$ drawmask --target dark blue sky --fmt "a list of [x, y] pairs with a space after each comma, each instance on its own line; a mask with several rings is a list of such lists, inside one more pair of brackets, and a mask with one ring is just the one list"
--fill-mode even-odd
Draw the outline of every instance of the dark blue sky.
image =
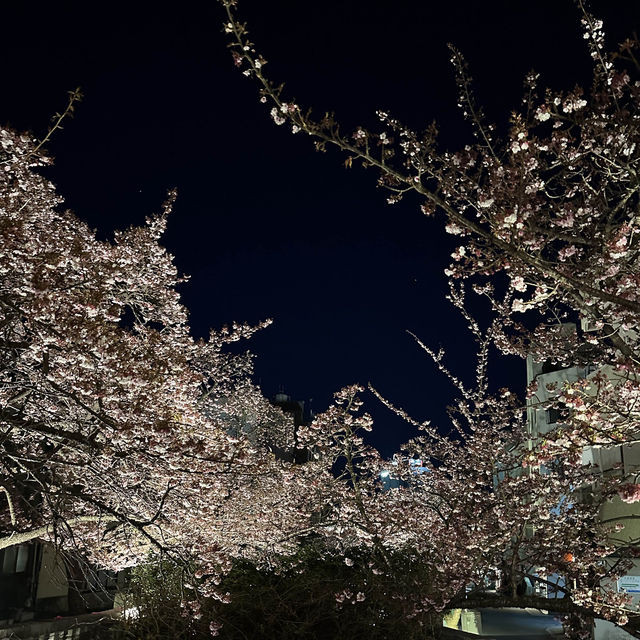
[[[276, 127], [256, 97], [256, 87], [233, 67], [221, 29], [223, 10], [213, 2], [149, 3], [15, 2], [3, 9], [1, 121], [42, 136], [53, 113], [65, 106], [66, 91], [80, 85], [86, 95], [75, 116], [49, 147], [57, 162], [50, 174], [72, 209], [107, 238], [115, 228], [142, 223], [146, 215], [158, 210], [168, 188], [178, 187], [179, 196], [165, 241], [181, 270], [192, 277], [182, 291], [196, 335], [234, 320], [254, 322], [272, 316], [276, 323], [247, 344], [257, 356], [256, 373], [269, 396], [282, 387], [295, 398], [310, 400], [315, 411], [325, 408], [333, 391], [348, 383], [369, 381], [417, 416], [445, 423], [444, 407], [453, 398], [450, 387], [404, 331], [410, 329], [431, 345], [448, 348], [456, 372], [472, 374], [473, 351], [462, 322], [445, 300], [444, 270], [452, 247], [440, 217], [425, 219], [413, 198], [389, 207], [373, 173], [345, 169], [338, 153], [315, 154], [309, 139]], [[459, 115], [446, 42], [454, 42], [468, 58], [478, 96], [490, 117], [503, 127], [519, 101], [522, 78], [533, 66], [554, 89], [589, 80], [589, 57], [581, 35], [578, 12], [570, 0], [460, 0], [448, 3], [408, 0], [239, 0], [239, 8], [274, 80], [285, 81], [287, 94], [320, 113], [332, 109], [347, 127], [376, 125], [375, 109], [382, 107], [418, 129], [438, 119], [443, 147], [455, 148], [471, 139]], [[622, 0], [592, 2], [593, 11], [604, 20], [609, 44], [619, 42], [640, 25], [640, 3]], [[378, 423], [372, 439], [388, 455], [414, 432], [371, 399], [368, 405]], [[524, 384], [524, 364], [502, 361], [493, 367], [498, 381], [520, 391]]]

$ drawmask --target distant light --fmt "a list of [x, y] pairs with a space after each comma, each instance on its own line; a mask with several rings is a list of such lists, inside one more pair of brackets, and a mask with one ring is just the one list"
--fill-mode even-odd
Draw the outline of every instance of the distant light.
[[390, 474], [389, 471], [385, 470], [383, 470], [380, 472], [380, 476], [381, 478], [385, 478], [389, 477]]
[[409, 459], [409, 463], [411, 470], [415, 474], [419, 474], [431, 471], [429, 468], [423, 465], [423, 461], [420, 459]]

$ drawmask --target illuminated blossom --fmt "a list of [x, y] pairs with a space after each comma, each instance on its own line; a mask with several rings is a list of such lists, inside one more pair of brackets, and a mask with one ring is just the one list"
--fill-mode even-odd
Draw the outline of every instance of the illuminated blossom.
[[623, 502], [631, 504], [640, 501], [640, 484], [628, 483], [618, 487], [617, 491], [620, 498]]

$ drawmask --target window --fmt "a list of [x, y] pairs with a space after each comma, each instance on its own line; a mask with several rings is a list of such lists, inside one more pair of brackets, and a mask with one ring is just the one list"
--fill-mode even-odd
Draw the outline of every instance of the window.
[[549, 424], [553, 424], [557, 423], [560, 416], [560, 411], [556, 408], [551, 408], [547, 410], [547, 423]]
[[554, 362], [548, 358], [542, 365], [542, 369], [541, 374], [547, 374], [562, 370], [566, 368], [566, 366], [560, 363]]
[[9, 574], [22, 573], [26, 571], [29, 557], [29, 547], [26, 545], [16, 545], [5, 549], [2, 558], [2, 574], [7, 575]]
[[547, 420], [547, 424], [555, 424], [563, 421], [567, 417], [568, 411], [565, 406], [558, 406], [554, 407], [551, 407], [546, 410]]

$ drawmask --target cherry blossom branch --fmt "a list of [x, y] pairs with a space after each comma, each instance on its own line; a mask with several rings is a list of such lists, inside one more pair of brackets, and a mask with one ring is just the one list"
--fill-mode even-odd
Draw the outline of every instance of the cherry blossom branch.
[[31, 155], [37, 155], [41, 148], [48, 142], [55, 131], [62, 129], [62, 124], [65, 118], [73, 117], [76, 103], [80, 102], [83, 97], [82, 93], [79, 87], [74, 90], [68, 92], [69, 99], [67, 104], [62, 113], [56, 113], [53, 117], [53, 122], [44, 138], [36, 146], [31, 153]]
[[[12, 546], [25, 543], [40, 538], [45, 538], [54, 534], [57, 527], [56, 523], [50, 523], [32, 530], [21, 532], [14, 532], [7, 536], [0, 538], [0, 550]], [[101, 515], [87, 515], [85, 516], [78, 516], [65, 521], [66, 526], [71, 527], [77, 524], [88, 523], [103, 523], [116, 522], [118, 518]]]
[[[385, 160], [388, 156], [384, 149], [387, 138], [381, 134], [382, 158], [374, 157], [369, 150], [368, 140], [371, 135], [360, 129], [353, 135], [356, 140], [367, 140], [365, 148], [349, 142], [339, 134], [339, 130], [331, 117], [326, 117], [321, 121], [314, 121], [307, 112], [305, 116], [295, 103], [286, 103], [280, 98], [282, 87], [277, 87], [265, 78], [262, 70], [265, 63], [264, 59], [256, 54], [252, 43], [248, 40], [246, 27], [236, 21], [232, 8], [236, 3], [222, 0], [227, 12], [228, 21], [224, 30], [233, 35], [234, 58], [238, 66], [245, 62], [248, 66], [244, 73], [257, 79], [264, 100], [268, 97], [275, 106], [271, 113], [278, 125], [287, 120], [293, 123], [294, 132], [302, 130], [319, 139], [323, 149], [326, 143], [332, 144], [349, 154], [349, 158], [360, 158], [364, 165], [378, 168], [390, 180], [389, 185], [404, 184], [426, 198], [435, 207], [444, 211], [451, 220], [497, 249], [566, 287], [585, 313], [589, 313], [589, 308], [583, 306], [579, 293], [606, 302], [612, 303], [623, 309], [640, 312], [640, 303], [593, 286], [588, 282], [577, 278], [564, 271], [559, 270], [556, 265], [530, 252], [524, 251], [512, 242], [504, 240], [491, 230], [485, 229], [451, 205], [423, 183], [419, 176], [413, 176], [393, 168]], [[472, 207], [477, 208], [476, 203], [468, 202]], [[387, 121], [387, 115], [383, 114], [382, 119]]]

